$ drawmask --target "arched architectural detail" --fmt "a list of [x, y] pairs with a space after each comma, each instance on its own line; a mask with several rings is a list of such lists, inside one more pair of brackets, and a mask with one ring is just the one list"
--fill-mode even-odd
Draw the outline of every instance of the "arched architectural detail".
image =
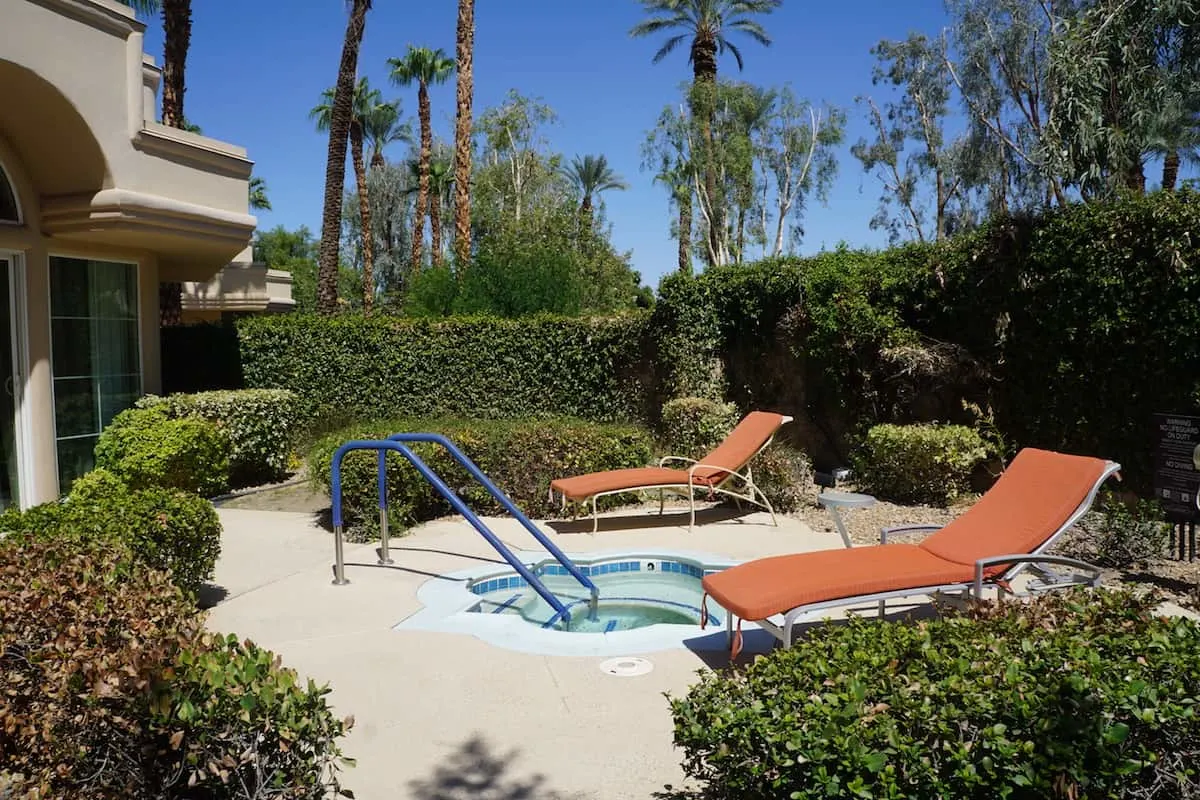
[[21, 203], [14, 184], [3, 162], [0, 160], [0, 224], [21, 224], [23, 221]]

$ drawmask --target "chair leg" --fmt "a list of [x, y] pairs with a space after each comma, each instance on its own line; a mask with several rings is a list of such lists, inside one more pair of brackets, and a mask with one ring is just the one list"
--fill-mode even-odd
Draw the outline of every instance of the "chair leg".
[[689, 508], [690, 512], [689, 521], [689, 533], [694, 532], [695, 520], [695, 502], [694, 487], [689, 485]]
[[598, 501], [596, 496], [592, 496], [592, 508], [593, 526], [592, 535], [595, 535], [598, 531]]
[[659, 495], [660, 501], [659, 516], [662, 516], [664, 514], [665, 502], [665, 490], [660, 488]]

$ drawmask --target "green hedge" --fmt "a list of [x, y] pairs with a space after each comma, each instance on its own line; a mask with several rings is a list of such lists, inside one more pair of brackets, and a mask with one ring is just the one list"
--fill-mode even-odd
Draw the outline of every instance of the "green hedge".
[[1079, 591], [1030, 603], [1006, 603], [917, 625], [858, 619], [816, 628], [795, 647], [770, 653], [745, 669], [705, 673], [685, 697], [671, 700], [676, 745], [683, 749], [685, 773], [700, 784], [701, 796], [715, 800], [803, 800], [829, 797], [1010, 799], [1143, 797], [1182, 798], [1200, 794], [1200, 625], [1191, 620], [1157, 616], [1154, 600], [1127, 592]]
[[918, 424], [907, 425], [882, 424], [872, 427], [856, 452], [853, 461], [855, 482], [864, 490], [887, 500], [903, 503], [916, 503], [944, 506], [970, 491], [973, 473], [988, 459], [990, 451], [980, 434], [974, 429], [959, 425]]
[[201, 392], [194, 394], [175, 394], [165, 397], [147, 396], [138, 401], [137, 406], [143, 408], [165, 405], [171, 417], [178, 418], [193, 416], [203, 418], [223, 428], [231, 442], [229, 458], [229, 486], [236, 488], [277, 480], [285, 475], [295, 439], [299, 432], [300, 403], [296, 394], [287, 390], [250, 389]]
[[739, 415], [735, 405], [700, 397], [684, 397], [669, 401], [663, 406], [661, 418], [662, 437], [668, 453], [691, 458], [700, 458], [720, 444], [739, 422]]
[[24, 511], [9, 509], [0, 514], [0, 532], [14, 533], [13, 542], [47, 537], [76, 543], [93, 540], [116, 542], [129, 549], [134, 559], [148, 567], [169, 573], [177, 585], [190, 596], [195, 597], [204, 583], [213, 577], [216, 561], [220, 554], [222, 526], [213, 506], [207, 500], [186, 491], [156, 487], [132, 490], [120, 479], [103, 469], [98, 469], [79, 477], [65, 501], [39, 505]]
[[248, 387], [291, 389], [303, 400], [302, 412], [310, 420], [333, 416], [344, 420], [449, 415], [489, 418], [568, 416], [598, 421], [636, 420], [645, 416], [647, 361], [647, 316], [643, 313], [607, 318], [536, 317], [527, 319], [464, 318], [436, 321], [353, 315], [330, 318], [290, 315], [250, 318], [239, 323], [243, 367]]
[[[313, 478], [328, 494], [333, 451], [350, 439], [379, 438], [402, 431], [444, 433], [528, 515], [535, 518], [557, 515], [560, 506], [547, 497], [552, 479], [595, 471], [646, 466], [653, 457], [653, 438], [648, 431], [634, 426], [591, 423], [574, 420], [498, 421], [410, 420], [355, 425], [317, 441], [308, 456]], [[452, 512], [430, 485], [399, 455], [388, 458], [388, 486], [391, 522], [402, 527]], [[348, 523], [365, 535], [374, 531], [377, 517], [377, 455], [372, 452], [351, 452], [343, 462], [344, 514]], [[475, 510], [484, 513], [500, 513], [502, 509], [438, 446], [415, 445], [414, 452], [432, 468]]]
[[96, 466], [110, 472], [135, 489], [155, 487], [180, 489], [207, 497], [218, 495], [228, 488], [230, 455], [232, 443], [227, 431], [213, 422], [194, 416], [178, 418], [172, 416], [168, 405], [160, 403], [149, 407], [134, 407], [120, 412], [100, 435], [95, 450]]

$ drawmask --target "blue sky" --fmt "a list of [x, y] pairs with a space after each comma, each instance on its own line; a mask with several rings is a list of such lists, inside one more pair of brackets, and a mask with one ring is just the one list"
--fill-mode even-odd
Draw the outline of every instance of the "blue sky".
[[[559, 113], [559, 123], [547, 132], [553, 148], [566, 154], [603, 153], [632, 188], [605, 196], [616, 246], [633, 252], [633, 264], [651, 286], [674, 267], [676, 243], [670, 238], [667, 192], [640, 169], [642, 142], [664, 105], [678, 101], [678, 85], [691, 75], [685, 48], [656, 65], [650, 62], [661, 40], [630, 38], [628, 31], [643, 16], [637, 0], [479, 0], [477, 7], [475, 112], [501, 101], [510, 88], [541, 98]], [[188, 69], [187, 116], [211, 136], [245, 146], [269, 188], [274, 211], [260, 214], [260, 227], [307, 225], [319, 234], [326, 142], [307, 118], [321, 91], [335, 81], [345, 24], [345, 4], [337, 0], [247, 3], [242, 0], [207, 0], [196, 4]], [[806, 235], [800, 252], [813, 252], [844, 240], [854, 245], [883, 246], [885, 236], [868, 228], [881, 188], [849, 154], [849, 145], [869, 133], [855, 96], [882, 91], [871, 86], [872, 46], [882, 38], [902, 38], [914, 29], [936, 35], [945, 24], [943, 0], [863, 0], [830, 4], [785, 0], [782, 9], [763, 20], [775, 42], [767, 49], [739, 36], [746, 64], [740, 78], [763, 86], [790, 83], [800, 97], [837, 104], [849, 112], [847, 140], [839, 156], [840, 171], [827, 206], [811, 203], [805, 218]], [[385, 59], [403, 54], [409, 43], [453, 50], [456, 12], [455, 0], [416, 2], [376, 1], [369, 19], [358, 70], [389, 96], [401, 98], [405, 115], [416, 115], [416, 90], [389, 86]], [[453, 81], [431, 91], [435, 132], [447, 140], [453, 137]], [[161, 62], [161, 25], [154, 19], [147, 25], [146, 50]], [[736, 74], [736, 63], [728, 56], [719, 65], [727, 77]]]

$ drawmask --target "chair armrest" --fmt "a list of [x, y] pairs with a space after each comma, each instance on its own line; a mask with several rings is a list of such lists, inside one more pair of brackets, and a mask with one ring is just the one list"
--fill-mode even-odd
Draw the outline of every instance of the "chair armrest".
[[694, 459], [680, 456], [670, 455], [661, 457], [657, 466], [661, 467], [669, 462], [674, 461], [680, 461], [689, 464], [694, 464], [699, 463]]
[[993, 556], [976, 560], [974, 590], [977, 599], [982, 599], [984, 572], [988, 567], [1003, 565], [1014, 565], [1022, 563], [1035, 564], [1054, 564], [1074, 567], [1094, 573], [1091, 580], [1093, 587], [1100, 585], [1101, 570], [1096, 566], [1080, 560], [1064, 556], [1025, 553]]
[[895, 534], [923, 531], [934, 531], [939, 530], [945, 526], [934, 524], [914, 524], [908, 525], [885, 527], [880, 530], [880, 540], [881, 544], [887, 544], [889, 537]]

